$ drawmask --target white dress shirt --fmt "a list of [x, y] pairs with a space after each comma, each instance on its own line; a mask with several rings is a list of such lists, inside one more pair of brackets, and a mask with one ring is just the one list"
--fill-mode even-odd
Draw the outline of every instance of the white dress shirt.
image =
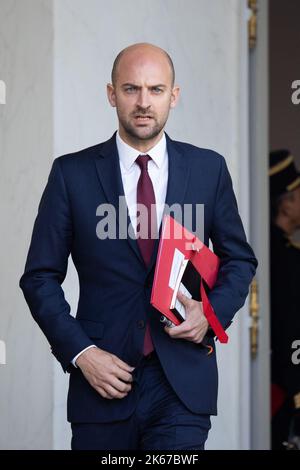
[[[159, 142], [146, 153], [142, 153], [129, 145], [121, 138], [119, 132], [116, 133], [116, 142], [118, 153], [124, 193], [128, 209], [130, 218], [133, 228], [136, 234], [136, 215], [137, 185], [141, 170], [139, 166], [135, 161], [139, 155], [148, 154], [151, 158], [148, 163], [148, 172], [152, 182], [155, 194], [157, 221], [157, 227], [160, 227], [163, 213], [167, 190], [168, 174], [168, 157], [165, 132]], [[76, 360], [83, 352], [92, 347], [97, 347], [92, 345], [83, 350], [73, 358], [72, 363], [76, 368]]]
[[132, 225], [136, 234], [136, 214], [137, 184], [141, 171], [139, 166], [135, 161], [139, 155], [149, 155], [151, 158], [148, 163], [148, 172], [153, 185], [155, 195], [157, 219], [157, 227], [159, 227], [161, 222], [165, 201], [167, 188], [168, 174], [168, 158], [165, 133], [158, 143], [147, 152], [143, 153], [133, 148], [123, 141], [118, 132], [116, 136], [116, 141], [119, 157], [121, 173], [125, 197]]

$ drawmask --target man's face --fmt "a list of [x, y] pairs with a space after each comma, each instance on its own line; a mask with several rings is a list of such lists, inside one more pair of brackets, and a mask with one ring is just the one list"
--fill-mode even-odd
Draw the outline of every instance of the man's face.
[[300, 227], [300, 186], [293, 191], [293, 198], [290, 207], [290, 217], [297, 227]]
[[107, 85], [108, 97], [111, 105], [116, 107], [119, 123], [119, 128], [121, 137], [130, 142], [137, 143], [141, 142], [145, 144], [152, 142], [162, 132], [168, 118], [170, 108], [175, 106], [178, 96], [179, 91], [178, 87], [173, 87], [171, 69], [167, 59], [161, 52], [149, 49], [141, 50], [137, 49], [126, 53], [120, 59], [116, 81], [114, 85]]
[[300, 186], [294, 190], [286, 194], [283, 199], [280, 206], [280, 211], [281, 217], [285, 218], [290, 226], [296, 229], [300, 228]]

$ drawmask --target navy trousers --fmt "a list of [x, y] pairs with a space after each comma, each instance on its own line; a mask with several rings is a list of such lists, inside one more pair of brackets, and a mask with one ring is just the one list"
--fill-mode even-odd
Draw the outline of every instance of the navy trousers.
[[72, 423], [72, 450], [203, 450], [211, 426], [210, 415], [194, 414], [180, 401], [168, 382], [155, 352], [148, 358], [144, 358], [139, 366], [134, 370], [133, 377], [140, 391], [138, 404], [134, 412], [128, 419], [109, 423]]

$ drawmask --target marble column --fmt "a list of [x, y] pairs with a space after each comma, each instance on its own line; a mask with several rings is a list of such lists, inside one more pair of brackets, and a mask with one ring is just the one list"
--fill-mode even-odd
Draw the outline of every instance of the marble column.
[[0, 365], [0, 449], [50, 449], [53, 445], [53, 360], [46, 340], [31, 317], [21, 291], [18, 286], [19, 279], [23, 271], [33, 224], [42, 190], [46, 182], [53, 155], [53, 21], [52, 0], [28, 0], [18, 1], [8, 0], [0, 0], [0, 78], [6, 85], [6, 104], [0, 104], [0, 193], [1, 235], [0, 253], [1, 265], [0, 300], [0, 339], [6, 343], [6, 365]]

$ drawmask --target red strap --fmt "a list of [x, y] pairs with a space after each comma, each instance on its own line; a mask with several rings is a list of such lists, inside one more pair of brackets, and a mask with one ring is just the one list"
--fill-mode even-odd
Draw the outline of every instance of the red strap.
[[204, 314], [214, 332], [218, 338], [221, 343], [227, 343], [228, 341], [228, 336], [224, 330], [215, 313], [210, 303], [205, 290], [202, 277], [201, 278], [201, 283], [200, 288], [201, 296], [203, 307]]

